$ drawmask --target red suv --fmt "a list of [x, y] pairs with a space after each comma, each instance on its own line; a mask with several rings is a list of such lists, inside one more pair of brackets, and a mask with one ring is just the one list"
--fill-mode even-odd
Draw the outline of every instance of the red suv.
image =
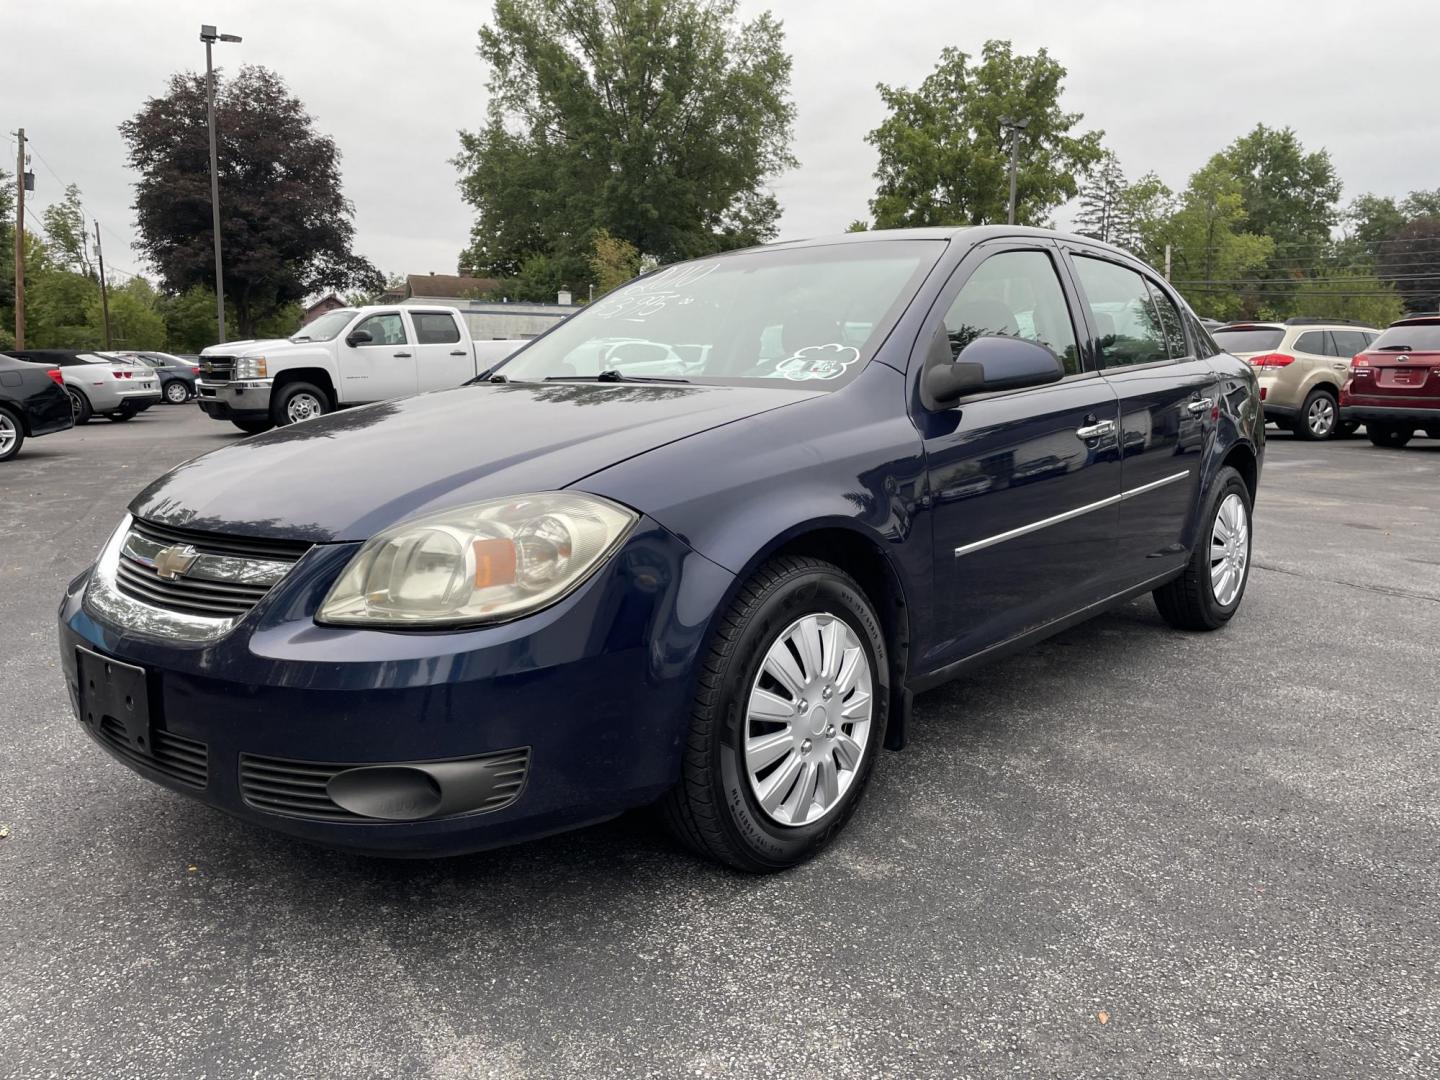
[[1367, 350], [1355, 356], [1340, 397], [1342, 422], [1362, 422], [1375, 446], [1404, 447], [1419, 428], [1432, 438], [1440, 438], [1440, 313], [1411, 316], [1391, 324]]

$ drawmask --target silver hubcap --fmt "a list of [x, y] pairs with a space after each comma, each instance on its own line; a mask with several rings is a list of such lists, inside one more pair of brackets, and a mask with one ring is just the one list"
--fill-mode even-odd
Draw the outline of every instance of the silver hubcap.
[[1311, 404], [1307, 414], [1307, 422], [1312, 433], [1318, 436], [1328, 435], [1334, 426], [1336, 417], [1336, 409], [1334, 403], [1328, 396], [1322, 395]]
[[286, 406], [287, 420], [291, 423], [299, 422], [323, 415], [324, 411], [323, 405], [314, 395], [307, 393], [300, 393], [290, 398]]
[[12, 450], [17, 438], [17, 430], [13, 421], [7, 414], [0, 412], [0, 457]]
[[856, 633], [843, 619], [819, 612], [797, 619], [770, 645], [750, 693], [745, 724], [744, 761], [752, 791], [768, 818], [786, 827], [814, 824], [836, 808], [855, 779], [868, 749], [872, 714], [872, 677], [868, 658]]
[[179, 383], [171, 383], [167, 389], [166, 394], [169, 400], [173, 403], [177, 403], [183, 401], [187, 398], [188, 394], [184, 386]]
[[1210, 569], [1213, 593], [1219, 605], [1228, 606], [1236, 600], [1244, 583], [1249, 553], [1249, 529], [1248, 516], [1243, 500], [1234, 492], [1225, 497], [1217, 511], [1212, 530]]
[[72, 415], [77, 417], [81, 414], [82, 408], [82, 400], [76, 392], [72, 391], [67, 391], [70, 401], [72, 409]]

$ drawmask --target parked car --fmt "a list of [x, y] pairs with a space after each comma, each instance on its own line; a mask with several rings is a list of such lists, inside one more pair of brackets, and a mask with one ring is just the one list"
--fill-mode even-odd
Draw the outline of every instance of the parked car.
[[1150, 268], [1110, 245], [1045, 230], [999, 227], [869, 232], [730, 253], [667, 268], [625, 286], [533, 342], [476, 385], [351, 410], [241, 441], [177, 468], [140, 493], [91, 568], [69, 585], [60, 614], [61, 658], [80, 721], [101, 746], [142, 775], [255, 823], [315, 841], [387, 855], [453, 854], [554, 832], [657, 801], [678, 835], [698, 851], [750, 872], [789, 867], [828, 844], [853, 812], [882, 746], [902, 746], [912, 695], [1148, 591], [1171, 626], [1213, 631], [1233, 617], [1244, 596], [1264, 435], [1254, 370], [1217, 349], [1181, 298]]
[[58, 367], [24, 362], [5, 354], [0, 354], [0, 462], [8, 461], [18, 455], [27, 437], [38, 437], [70, 428], [74, 422], [69, 400]]
[[1250, 362], [1257, 370], [1265, 418], [1307, 440], [1323, 440], [1354, 433], [1358, 424], [1341, 420], [1339, 412], [1340, 393], [1349, 371], [1352, 357], [1368, 348], [1381, 331], [1352, 321], [1292, 317], [1282, 322], [1234, 322], [1212, 331], [1215, 341], [1230, 353]]
[[373, 306], [335, 309], [310, 322], [288, 339], [231, 342], [205, 349], [200, 355], [199, 405], [211, 418], [229, 421], [250, 434], [309, 419], [351, 406], [402, 397], [425, 391], [456, 387], [498, 363], [525, 343], [520, 340], [473, 341], [459, 309], [443, 307]]
[[1440, 313], [1410, 316], [1391, 324], [1362, 354], [1355, 357], [1341, 399], [1342, 417], [1349, 423], [1363, 423], [1373, 444], [1384, 447], [1404, 447], [1419, 429], [1432, 438], [1440, 438]]
[[149, 368], [117, 355], [54, 349], [11, 350], [8, 354], [22, 361], [59, 367], [65, 389], [70, 398], [75, 424], [85, 424], [95, 415], [102, 415], [115, 422], [128, 421], [161, 400], [157, 377]]
[[183, 404], [195, 396], [195, 389], [200, 369], [198, 361], [186, 359], [176, 355], [158, 352], [139, 352], [126, 354], [152, 367], [160, 381], [162, 398], [170, 404]]

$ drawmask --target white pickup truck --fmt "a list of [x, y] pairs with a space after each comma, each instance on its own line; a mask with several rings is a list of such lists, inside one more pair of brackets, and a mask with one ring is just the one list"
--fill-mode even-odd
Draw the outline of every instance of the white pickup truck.
[[461, 312], [450, 307], [368, 306], [333, 310], [317, 318], [287, 339], [234, 341], [206, 348], [200, 355], [197, 394], [199, 407], [213, 419], [230, 421], [245, 432], [254, 433], [312, 418], [342, 408], [458, 386], [499, 363], [527, 342], [523, 340], [472, 340]]

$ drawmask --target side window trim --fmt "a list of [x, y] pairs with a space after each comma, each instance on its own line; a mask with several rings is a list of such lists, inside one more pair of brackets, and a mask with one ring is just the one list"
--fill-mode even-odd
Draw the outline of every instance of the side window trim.
[[1185, 350], [1178, 356], [1171, 356], [1172, 360], [1178, 363], [1198, 359], [1198, 352], [1193, 348], [1185, 329], [1185, 321], [1180, 307], [1151, 274], [1141, 274], [1150, 291], [1152, 305], [1156, 307], [1162, 330], [1166, 337], [1167, 353], [1171, 349], [1172, 342], [1161, 304], [1168, 304], [1175, 320], [1173, 329], [1178, 333], [1181, 346]]
[[[908, 371], [923, 372], [925, 357], [937, 324], [942, 324], [959, 293], [984, 263], [994, 256], [1005, 253], [1030, 251], [1044, 253], [1049, 260], [1067, 308], [1072, 332], [1076, 339], [1080, 371], [1066, 374], [1059, 382], [1095, 377], [1099, 373], [1092, 365], [1093, 359], [1088, 350], [1086, 328], [1062, 253], [1057, 245], [1048, 239], [1016, 236], [995, 238], [976, 244], [955, 267], [927, 310], [920, 335], [912, 348]], [[972, 398], [976, 400], [1016, 393], [1027, 393], [1050, 388], [1057, 384], [1015, 391], [1001, 391]]]
[[1148, 282], [1149, 275], [1138, 267], [1129, 265], [1124, 261], [1115, 258], [1111, 252], [1066, 240], [1061, 246], [1066, 270], [1071, 277], [1080, 312], [1085, 324], [1087, 340], [1085, 347], [1089, 355], [1089, 361], [1101, 375], [1140, 370], [1147, 370], [1177, 364], [1176, 360], [1168, 358], [1143, 364], [1117, 365], [1108, 368], [1103, 364], [1099, 347], [1098, 327], [1094, 323], [1089, 303], [1073, 260], [1080, 258], [1090, 258], [1130, 271]]

